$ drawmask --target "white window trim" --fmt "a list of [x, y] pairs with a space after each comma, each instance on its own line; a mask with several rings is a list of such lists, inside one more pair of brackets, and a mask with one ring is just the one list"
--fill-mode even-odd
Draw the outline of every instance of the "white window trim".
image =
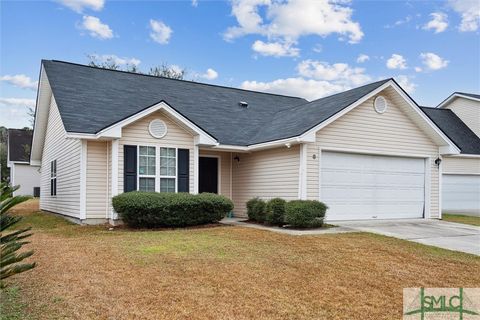
[[[146, 144], [142, 144], [136, 145], [137, 149], [137, 191], [140, 191], [140, 186], [139, 184], [140, 178], [155, 178], [155, 192], [160, 192], [160, 183], [162, 178], [175, 179], [175, 193], [178, 193], [178, 148], [176, 147], [160, 145], [144, 143]], [[140, 147], [155, 147], [155, 175], [142, 175], [139, 173], [140, 161]], [[160, 175], [160, 149], [162, 148], [175, 149], [175, 176]]]

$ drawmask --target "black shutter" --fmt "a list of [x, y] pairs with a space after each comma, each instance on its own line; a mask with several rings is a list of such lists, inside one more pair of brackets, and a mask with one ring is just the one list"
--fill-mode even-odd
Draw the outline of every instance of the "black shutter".
[[177, 174], [178, 192], [189, 192], [189, 149], [178, 149], [177, 169]]
[[124, 192], [135, 191], [137, 190], [137, 146], [125, 145], [124, 148]]

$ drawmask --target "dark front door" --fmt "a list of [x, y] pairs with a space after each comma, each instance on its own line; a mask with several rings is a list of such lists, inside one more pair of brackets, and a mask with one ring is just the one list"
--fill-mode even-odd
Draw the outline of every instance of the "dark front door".
[[218, 193], [218, 158], [210, 157], [199, 157], [199, 193], [205, 192], [214, 193]]

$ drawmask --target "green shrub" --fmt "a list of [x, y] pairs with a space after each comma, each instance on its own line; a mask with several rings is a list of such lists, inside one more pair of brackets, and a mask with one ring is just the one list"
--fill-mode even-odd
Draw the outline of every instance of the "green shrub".
[[247, 210], [247, 214], [250, 221], [251, 220], [259, 222], [263, 222], [265, 221], [266, 211], [266, 202], [263, 200], [257, 197], [250, 200], [246, 203]]
[[323, 225], [323, 221], [325, 213], [328, 208], [324, 203], [318, 201], [312, 200], [295, 200], [291, 201], [286, 204], [285, 223], [293, 227], [304, 228], [309, 228], [320, 227]]
[[198, 225], [217, 222], [233, 209], [233, 202], [226, 197], [220, 195], [205, 193], [195, 195], [187, 193], [171, 193], [139, 192], [135, 191], [121, 194], [112, 199], [113, 207], [127, 225], [133, 227], [151, 228], [156, 227], [181, 227]]
[[266, 222], [272, 225], [276, 225], [281, 226], [284, 224], [284, 219], [286, 207], [286, 202], [284, 199], [278, 198], [274, 198], [270, 200], [269, 200], [266, 206]]

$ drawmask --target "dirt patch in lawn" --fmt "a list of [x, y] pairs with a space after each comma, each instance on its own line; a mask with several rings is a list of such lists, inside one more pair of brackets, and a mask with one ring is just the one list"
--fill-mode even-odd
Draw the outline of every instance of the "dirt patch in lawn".
[[25, 224], [33, 224], [35, 234], [30, 245], [35, 251], [33, 258], [39, 265], [33, 270], [15, 277], [11, 282], [19, 288], [19, 303], [25, 306], [23, 311], [32, 319], [396, 319], [401, 318], [402, 302], [402, 289], [408, 287], [480, 287], [480, 258], [474, 256], [366, 233], [356, 233], [314, 236], [291, 236], [242, 227], [221, 227], [200, 229], [133, 232], [121, 229], [109, 231], [105, 228], [57, 223], [54, 229], [35, 225], [36, 215], [25, 215]]

